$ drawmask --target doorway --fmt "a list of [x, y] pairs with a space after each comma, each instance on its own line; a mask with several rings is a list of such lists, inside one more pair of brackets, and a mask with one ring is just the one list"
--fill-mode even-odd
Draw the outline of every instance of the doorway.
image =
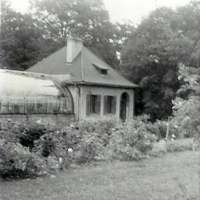
[[122, 93], [120, 101], [120, 119], [124, 122], [126, 121], [128, 116], [129, 110], [129, 97], [128, 93], [124, 92], [125, 93]]

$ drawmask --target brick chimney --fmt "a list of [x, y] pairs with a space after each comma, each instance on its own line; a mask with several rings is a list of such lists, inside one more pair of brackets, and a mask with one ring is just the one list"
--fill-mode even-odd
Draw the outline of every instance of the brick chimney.
[[81, 39], [77, 37], [75, 37], [69, 36], [67, 39], [66, 57], [67, 64], [68, 63], [72, 63], [73, 61], [78, 55], [81, 51], [83, 46], [83, 43]]

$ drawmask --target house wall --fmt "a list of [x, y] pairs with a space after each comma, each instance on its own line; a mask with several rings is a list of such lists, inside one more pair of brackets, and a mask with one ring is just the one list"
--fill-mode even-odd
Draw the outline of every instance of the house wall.
[[[76, 118], [80, 119], [114, 119], [119, 120], [120, 118], [120, 102], [121, 96], [125, 91], [129, 96], [129, 105], [127, 110], [128, 112], [127, 120], [129, 120], [133, 118], [134, 112], [134, 90], [132, 89], [126, 89], [107, 87], [87, 86], [81, 86], [81, 88], [77, 89], [76, 92], [71, 90], [70, 88], [70, 90], [74, 99], [75, 105], [75, 114]], [[101, 95], [101, 106], [100, 115], [94, 114], [87, 115], [86, 112], [86, 107], [87, 103], [86, 102], [86, 98], [88, 94], [93, 95]], [[114, 114], [104, 114], [104, 96], [116, 96], [116, 113]]]
[[[76, 120], [76, 121], [80, 120], [89, 119], [112, 119], [119, 120], [120, 118], [120, 104], [121, 96], [125, 91], [129, 96], [129, 100], [128, 113], [127, 120], [132, 119], [134, 114], [134, 90], [132, 89], [125, 89], [108, 87], [86, 86], [79, 86], [75, 85], [73, 86], [68, 86], [73, 98], [74, 110], [74, 114], [34, 114], [30, 115], [18, 114], [1, 114], [0, 117], [0, 122], [4, 122], [8, 120], [12, 120], [12, 121], [21, 123], [26, 122], [37, 122], [39, 121], [43, 123], [55, 125], [60, 126], [65, 126]], [[87, 115], [86, 113], [87, 107], [87, 103], [86, 101], [87, 95], [100, 95], [101, 97], [101, 107], [100, 114], [91, 114]], [[116, 113], [114, 114], [104, 114], [104, 96], [115, 96], [116, 98]]]

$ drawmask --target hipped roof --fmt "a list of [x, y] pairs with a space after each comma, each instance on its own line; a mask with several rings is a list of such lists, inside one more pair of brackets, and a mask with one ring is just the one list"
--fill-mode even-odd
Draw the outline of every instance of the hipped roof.
[[[90, 85], [96, 85], [116, 87], [133, 88], [138, 87], [126, 79], [120, 74], [105, 62], [97, 56], [85, 46], [84, 45], [79, 53], [71, 63], [66, 63], [66, 46], [60, 49], [54, 53], [45, 58], [41, 61], [29, 68], [27, 71], [54, 75], [54, 76], [63, 81], [75, 84]], [[97, 68], [103, 68], [101, 69], [107, 70], [107, 74], [101, 74]]]

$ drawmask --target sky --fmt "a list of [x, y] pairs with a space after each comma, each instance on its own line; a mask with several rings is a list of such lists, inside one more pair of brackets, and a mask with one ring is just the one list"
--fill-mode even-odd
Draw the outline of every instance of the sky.
[[[139, 23], [143, 18], [147, 17], [150, 12], [155, 9], [159, 7], [166, 6], [171, 8], [175, 8], [179, 6], [182, 6], [190, 2], [190, 0], [104, 0], [105, 5], [110, 14], [111, 21], [116, 22], [122, 22], [131, 20], [134, 23]], [[14, 9], [21, 12], [27, 12], [28, 8], [28, 0], [10, 0]]]

